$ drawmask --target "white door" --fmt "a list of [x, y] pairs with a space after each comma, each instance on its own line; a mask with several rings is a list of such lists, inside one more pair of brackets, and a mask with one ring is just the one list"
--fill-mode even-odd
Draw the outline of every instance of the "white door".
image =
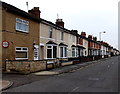
[[34, 45], [34, 60], [38, 60], [38, 45]]

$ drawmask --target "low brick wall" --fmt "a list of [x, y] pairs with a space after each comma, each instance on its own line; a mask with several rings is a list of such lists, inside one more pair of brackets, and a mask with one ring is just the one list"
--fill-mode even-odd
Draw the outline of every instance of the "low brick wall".
[[66, 66], [74, 64], [73, 63], [73, 61], [67, 61], [69, 62], [65, 62], [61, 63], [61, 66]]
[[13, 71], [17, 71], [21, 73], [25, 73], [26, 74], [27, 73], [39, 71], [44, 70], [46, 70], [46, 61], [6, 61], [6, 71], [8, 72]]
[[32, 62], [30, 62], [30, 72], [41, 71], [42, 70], [46, 70], [46, 61], [35, 61], [37, 62], [34, 61]]

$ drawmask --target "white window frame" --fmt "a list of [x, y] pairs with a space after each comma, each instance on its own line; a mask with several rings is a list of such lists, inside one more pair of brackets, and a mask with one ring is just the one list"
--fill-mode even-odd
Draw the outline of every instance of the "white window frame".
[[[46, 47], [46, 59], [57, 59], [55, 58], [53, 58], [53, 46], [56, 46], [57, 48], [57, 45], [53, 45], [47, 44]], [[47, 49], [51, 49], [52, 51], [52, 56], [51, 54], [52, 58], [47, 58]], [[48, 46], [51, 46], [51, 48], [48, 48]], [[57, 53], [56, 56], [57, 57]], [[56, 50], [56, 52], [57, 52], [57, 51]]]
[[[16, 18], [16, 30], [19, 31], [27, 33], [29, 32], [29, 21], [20, 19], [21, 18]], [[17, 27], [17, 23], [19, 23], [28, 27], [27, 30], [18, 29]], [[17, 20], [21, 20], [21, 22], [19, 21]]]
[[[62, 58], [67, 58], [67, 47], [66, 46], [59, 46], [59, 57]], [[63, 57], [61, 57], [61, 53], [60, 48], [62, 47], [63, 49]], [[65, 47], [66, 49], [66, 57], [65, 54]]]
[[[16, 54], [16, 53], [18, 51], [18, 52], [27, 52], [27, 58], [17, 58], [15, 57], [16, 60], [23, 60], [23, 59], [28, 59], [28, 47], [17, 47], [15, 48], [15, 54]], [[17, 48], [20, 48], [21, 50], [17, 50]], [[24, 48], [27, 49], [27, 50], [23, 50]], [[16, 56], [16, 55], [15, 55]]]

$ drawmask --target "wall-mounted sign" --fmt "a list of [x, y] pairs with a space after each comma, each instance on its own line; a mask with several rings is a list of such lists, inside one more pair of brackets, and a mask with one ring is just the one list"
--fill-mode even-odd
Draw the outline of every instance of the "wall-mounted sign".
[[9, 47], [9, 42], [5, 40], [3, 41], [2, 42], [2, 47], [6, 48]]

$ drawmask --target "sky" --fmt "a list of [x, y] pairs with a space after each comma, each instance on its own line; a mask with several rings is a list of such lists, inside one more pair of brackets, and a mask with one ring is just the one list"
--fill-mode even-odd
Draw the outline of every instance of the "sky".
[[84, 32], [86, 32], [87, 36], [90, 35], [96, 36], [99, 41], [99, 32], [103, 32], [106, 31], [106, 33], [101, 33], [101, 40], [102, 40], [109, 43], [113, 47], [118, 49], [118, 3], [120, 0], [1, 0], [18, 8], [27, 12], [27, 9], [26, 2], [28, 2], [28, 8], [29, 10], [33, 8], [34, 7], [39, 7], [41, 12], [41, 18], [53, 22], [54, 24], [57, 18], [57, 14], [60, 19], [64, 19], [63, 20], [65, 24], [65, 28], [71, 30], [78, 30], [79, 34], [83, 31]]

